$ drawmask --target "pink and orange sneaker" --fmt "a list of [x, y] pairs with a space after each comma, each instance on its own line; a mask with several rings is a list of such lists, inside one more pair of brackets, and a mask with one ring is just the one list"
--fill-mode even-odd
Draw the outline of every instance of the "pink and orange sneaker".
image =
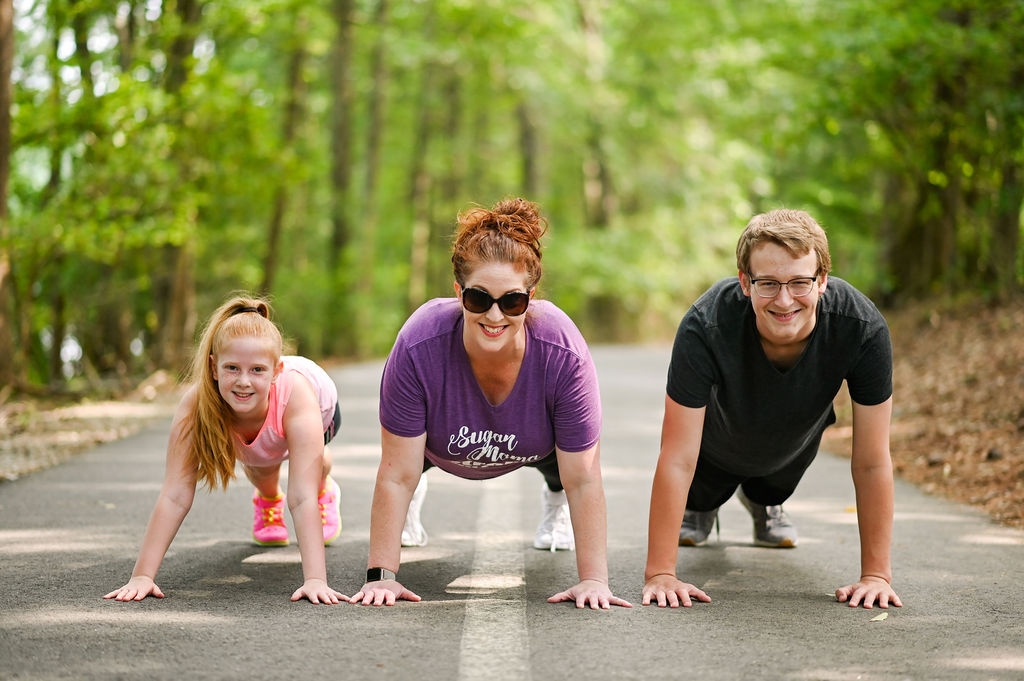
[[323, 534], [324, 544], [328, 545], [340, 535], [342, 524], [340, 510], [340, 489], [338, 485], [329, 475], [318, 499], [323, 527]]
[[282, 546], [289, 544], [288, 533], [284, 520], [285, 498], [283, 493], [272, 499], [261, 496], [258, 490], [254, 490], [253, 498], [254, 510], [253, 539], [256, 544], [263, 546]]

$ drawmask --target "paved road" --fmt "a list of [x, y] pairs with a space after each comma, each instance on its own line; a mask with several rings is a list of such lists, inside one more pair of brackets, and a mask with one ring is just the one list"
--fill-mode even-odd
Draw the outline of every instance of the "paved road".
[[[200, 494], [164, 562], [158, 581], [169, 597], [128, 604], [100, 599], [128, 577], [161, 479], [166, 424], [86, 453], [54, 469], [0, 485], [0, 679], [215, 679], [286, 678], [417, 679], [773, 679], [841, 681], [895, 679], [1024, 679], [1024, 534], [994, 525], [970, 509], [925, 496], [908, 485], [898, 484], [894, 561], [898, 590], [906, 605], [875, 622], [880, 610], [853, 609], [835, 602], [830, 592], [857, 577], [858, 549], [852, 487], [845, 459], [821, 455], [787, 508], [801, 531], [801, 548], [785, 551], [749, 547], [749, 518], [734, 499], [723, 508], [721, 541], [703, 549], [680, 549], [680, 571], [711, 594], [714, 602], [677, 610], [639, 607], [650, 482], [656, 458], [668, 347], [595, 349], [605, 404], [603, 459], [609, 514], [609, 556], [613, 590], [637, 606], [598, 613], [545, 603], [545, 597], [574, 583], [574, 554], [539, 552], [529, 546], [539, 514], [540, 476], [528, 470], [485, 483], [467, 482], [433, 471], [424, 517], [432, 543], [403, 553], [402, 580], [425, 600], [387, 609], [290, 603], [288, 597], [301, 580], [297, 548], [263, 549], [249, 542], [250, 489], [239, 482], [226, 493]], [[343, 490], [344, 534], [326, 553], [332, 585], [348, 594], [360, 586], [368, 545], [368, 511], [379, 450], [375, 412], [379, 362], [343, 368], [334, 374], [342, 394], [344, 421], [336, 450], [337, 476]]]

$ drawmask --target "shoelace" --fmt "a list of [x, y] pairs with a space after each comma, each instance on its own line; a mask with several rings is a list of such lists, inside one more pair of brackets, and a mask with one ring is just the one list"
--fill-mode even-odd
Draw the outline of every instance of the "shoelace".
[[262, 508], [263, 521], [265, 526], [270, 525], [283, 525], [283, 514], [282, 509], [276, 506]]
[[[327, 525], [327, 504], [334, 504], [334, 493], [328, 487], [324, 489], [316, 500], [321, 508], [321, 525]], [[328, 498], [323, 501], [318, 501], [326, 497]]]
[[327, 504], [332, 503], [334, 499], [332, 494], [328, 494], [326, 489], [324, 493], [318, 498], [323, 499], [325, 494], [327, 494], [327, 500], [318, 504], [320, 509], [322, 525], [326, 525], [327, 520], [326, 513], [326, 508]]
[[767, 523], [774, 523], [785, 522], [786, 518], [781, 505], [774, 506], [765, 506], [766, 516]]

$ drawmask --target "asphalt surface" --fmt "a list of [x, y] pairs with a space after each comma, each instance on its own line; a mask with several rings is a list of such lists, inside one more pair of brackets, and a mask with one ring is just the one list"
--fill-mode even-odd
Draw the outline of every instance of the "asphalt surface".
[[[842, 681], [888, 679], [1024, 679], [1024, 533], [997, 526], [971, 509], [927, 496], [899, 482], [893, 557], [896, 589], [906, 605], [888, 610], [852, 608], [834, 601], [833, 590], [857, 579], [859, 552], [848, 460], [821, 453], [787, 508], [802, 538], [795, 551], [751, 547], [749, 517], [734, 498], [722, 508], [720, 540], [679, 551], [680, 575], [708, 591], [714, 602], [674, 610], [640, 606], [650, 484], [657, 455], [668, 347], [595, 347], [604, 401], [603, 467], [609, 514], [609, 566], [613, 591], [635, 606], [598, 612], [545, 603], [546, 597], [575, 583], [575, 555], [536, 551], [530, 544], [540, 512], [540, 476], [530, 469], [484, 483], [459, 480], [433, 469], [424, 514], [430, 545], [403, 551], [402, 581], [425, 600], [386, 608], [289, 602], [289, 595], [302, 582], [297, 547], [265, 549], [250, 543], [251, 490], [243, 477], [225, 493], [199, 493], [156, 579], [168, 597], [124, 604], [101, 598], [128, 579], [162, 476], [168, 423], [75, 457], [65, 464], [0, 486], [0, 679], [481, 679], [777, 679]], [[368, 518], [379, 447], [376, 401], [380, 362], [336, 370], [344, 421], [334, 445], [344, 524], [342, 535], [326, 552], [331, 586], [350, 594], [361, 586], [368, 545]]]

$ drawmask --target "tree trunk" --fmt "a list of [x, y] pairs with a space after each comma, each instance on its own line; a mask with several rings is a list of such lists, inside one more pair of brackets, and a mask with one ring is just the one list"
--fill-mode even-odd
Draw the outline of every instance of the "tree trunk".
[[892, 307], [897, 301], [900, 288], [898, 282], [900, 269], [898, 252], [902, 242], [902, 226], [907, 222], [906, 201], [906, 187], [903, 175], [893, 171], [887, 174], [884, 180], [882, 205], [890, 208], [880, 213], [876, 239], [881, 243], [881, 259], [890, 275], [888, 282], [884, 282], [879, 301], [883, 307]]
[[49, 356], [48, 369], [49, 384], [55, 389], [64, 382], [63, 372], [62, 349], [63, 340], [66, 334], [66, 297], [61, 287], [57, 286], [52, 294], [50, 303], [52, 318], [52, 341]]
[[585, 150], [586, 156], [583, 163], [584, 199], [587, 225], [592, 228], [603, 228], [608, 226], [617, 210], [617, 199], [614, 191], [610, 167], [604, 148], [602, 124], [591, 113]]
[[932, 290], [937, 289], [947, 293], [955, 291], [960, 279], [960, 264], [957, 257], [957, 228], [962, 219], [961, 200], [961, 174], [958, 168], [954, 168], [952, 160], [956, 155], [953, 142], [947, 128], [936, 140], [936, 167], [945, 173], [947, 179], [945, 186], [935, 188], [940, 209], [938, 216], [927, 220], [931, 228], [926, 250], [930, 258], [926, 263], [928, 284]]
[[[194, 223], [186, 231], [181, 244], [168, 243], [163, 249], [164, 257], [160, 263], [164, 275], [155, 277], [164, 283], [163, 296], [157, 291], [155, 302], [158, 306], [160, 323], [157, 353], [158, 365], [176, 371], [183, 371], [188, 358], [196, 321], [195, 287], [193, 266], [194, 240]], [[163, 86], [167, 93], [179, 99], [177, 110], [183, 112], [186, 106], [181, 101], [181, 90], [189, 75], [189, 61], [193, 52], [202, 5], [198, 0], [177, 0], [172, 4], [167, 2], [164, 8], [173, 8], [180, 30], [172, 41], [168, 53], [168, 61]], [[175, 153], [184, 180], [188, 181], [190, 160], [180, 153]]]
[[70, 3], [71, 19], [71, 26], [73, 31], [76, 49], [75, 56], [81, 75], [84, 97], [88, 100], [94, 96], [94, 80], [91, 70], [92, 58], [88, 43], [89, 20], [88, 11], [81, 0], [74, 0]]
[[[42, 190], [40, 198], [40, 207], [44, 208], [55, 197], [60, 186], [62, 158], [64, 151], [61, 141], [60, 131], [55, 127], [50, 133], [51, 140], [49, 176], [46, 186]], [[62, 104], [60, 70], [60, 61], [58, 57], [59, 41], [59, 36], [55, 36], [52, 43], [52, 52], [50, 62], [51, 86], [50, 101], [55, 117]]]
[[533, 121], [528, 107], [525, 101], [520, 100], [517, 105], [517, 117], [519, 124], [519, 143], [521, 159], [521, 184], [524, 195], [533, 201], [539, 189], [538, 168], [539, 146], [536, 126]]
[[[610, 169], [604, 148], [604, 132], [602, 124], [593, 106], [588, 114], [585, 156], [582, 164], [584, 201], [588, 226], [602, 228], [608, 225], [617, 209]], [[607, 48], [601, 35], [600, 12], [593, 4], [593, 0], [577, 0], [581, 29], [584, 35], [587, 65], [584, 73], [592, 96], [600, 96], [607, 64]]]
[[360, 231], [361, 241], [355, 288], [358, 303], [355, 316], [356, 326], [364, 332], [356, 335], [356, 352], [358, 356], [368, 356], [374, 349], [372, 345], [374, 278], [374, 268], [376, 257], [376, 233], [379, 223], [376, 194], [379, 172], [379, 163], [388, 85], [388, 70], [386, 60], [386, 36], [389, 8], [388, 0], [378, 0], [374, 18], [375, 37], [371, 53], [371, 66], [372, 87], [367, 104], [366, 156], [363, 187], [364, 217]]
[[447, 103], [446, 114], [443, 124], [443, 135], [449, 147], [447, 171], [441, 183], [441, 198], [446, 210], [457, 200], [458, 191], [462, 183], [462, 160], [466, 154], [461, 153], [460, 139], [462, 128], [462, 113], [464, 109], [461, 97], [462, 87], [461, 78], [454, 69], [448, 74], [444, 87], [443, 100]]
[[917, 297], [929, 289], [926, 248], [925, 241], [930, 238], [924, 213], [930, 191], [930, 186], [925, 178], [919, 176], [914, 178], [911, 205], [904, 223], [895, 225], [896, 229], [889, 268], [894, 280], [894, 289], [899, 292], [900, 297]]
[[[435, 88], [437, 65], [431, 58], [423, 65], [418, 101], [416, 108], [418, 124], [414, 135], [412, 156], [409, 167], [408, 202], [413, 208], [410, 261], [410, 275], [407, 296], [407, 307], [410, 312], [424, 302], [427, 289], [430, 243], [430, 218], [429, 197], [432, 181], [426, 162], [433, 126], [433, 110], [431, 104], [431, 94]], [[432, 4], [428, 7], [424, 30], [426, 42], [432, 42], [434, 35], [434, 8]]]
[[119, 13], [116, 19], [115, 24], [118, 36], [118, 48], [120, 70], [124, 73], [129, 72], [134, 59], [134, 54], [136, 38], [136, 0], [127, 0], [122, 4], [125, 9], [123, 14]]
[[192, 335], [197, 323], [196, 313], [193, 244], [193, 240], [190, 235], [181, 245], [170, 247], [174, 255], [171, 288], [172, 303], [169, 308], [169, 313], [164, 324], [164, 366], [179, 372], [184, 370], [190, 358], [190, 350], [193, 340]]
[[332, 238], [329, 256], [332, 269], [336, 268], [351, 237], [350, 229], [345, 210], [350, 189], [351, 139], [351, 121], [352, 95], [349, 80], [349, 73], [352, 54], [352, 22], [353, 0], [334, 0], [333, 7], [334, 17], [337, 28], [337, 35], [330, 60], [334, 106], [332, 124], [332, 168], [331, 185], [333, 190], [332, 225]]
[[[1024, 130], [1017, 119], [1019, 112], [1004, 110], [1000, 114], [998, 124], [1001, 142], [997, 147], [1000, 151], [1001, 182], [996, 192], [991, 227], [989, 266], [990, 276], [997, 296], [1003, 298], [1014, 294], [1021, 290], [1021, 281], [1018, 277], [1018, 267], [1021, 263], [1022, 251], [1020, 218], [1024, 201], [1024, 179], [1018, 153], [1024, 144]], [[1024, 88], [1024, 64], [1018, 51], [1008, 79], [1010, 93], [1020, 93]]]
[[[948, 122], [940, 119], [940, 126], [921, 144], [917, 154], [922, 158], [913, 162], [913, 175], [908, 184], [914, 191], [905, 223], [899, 230], [889, 266], [900, 297], [919, 298], [954, 291], [963, 279], [966, 268], [957, 250], [957, 232], [964, 220], [962, 172], [959, 167], [957, 143]], [[937, 110], [956, 111], [962, 96], [947, 80], [936, 85]], [[944, 177], [944, 181], [936, 180], [935, 170]]]
[[414, 310], [425, 301], [427, 284], [427, 272], [429, 257], [430, 218], [429, 213], [429, 193], [431, 182], [430, 175], [424, 170], [414, 178], [413, 197], [413, 206], [414, 212], [411, 236], [410, 271], [407, 305], [409, 311]]
[[167, 0], [164, 4], [165, 11], [173, 10], [176, 15], [179, 27], [179, 31], [172, 41], [167, 55], [167, 67], [164, 77], [164, 88], [167, 92], [177, 94], [188, 78], [189, 70], [189, 60], [192, 55], [195, 44], [198, 23], [202, 10], [202, 3], [198, 0]]
[[1017, 274], [1018, 261], [1021, 255], [1021, 243], [1020, 238], [1021, 228], [1020, 217], [1024, 200], [1024, 184], [1018, 164], [1014, 162], [1012, 156], [1008, 156], [1002, 167], [1002, 183], [999, 188], [995, 214], [992, 221], [991, 255], [990, 259], [996, 293], [1001, 299], [1021, 289]]
[[[475, 153], [467, 154], [466, 191], [468, 196], [476, 198], [484, 196], [490, 188], [484, 183], [487, 176], [487, 167], [486, 160], [489, 156], [490, 148], [493, 143], [493, 136], [490, 132], [491, 116], [491, 106], [473, 106], [469, 132], [470, 147]], [[492, 87], [490, 62], [486, 56], [484, 61], [474, 64], [473, 83], [473, 98], [481, 97], [481, 93], [489, 93]]]
[[272, 291], [278, 260], [278, 251], [288, 199], [288, 190], [284, 183], [288, 181], [282, 178], [281, 183], [276, 189], [272, 203], [270, 219], [268, 225], [266, 249], [263, 264], [263, 275], [258, 288], [258, 293], [263, 296], [269, 296]]
[[[287, 75], [288, 91], [282, 126], [282, 149], [293, 149], [304, 104], [305, 89], [302, 74], [307, 55], [303, 38], [309, 24], [302, 14], [296, 21], [296, 38], [290, 55]], [[262, 295], [270, 295], [276, 274], [283, 223], [289, 200], [288, 173], [282, 173], [280, 182], [275, 192], [268, 232], [262, 279], [259, 290]]]
[[413, 208], [410, 261], [410, 273], [407, 304], [409, 311], [416, 309], [425, 299], [427, 290], [430, 244], [430, 218], [429, 197], [432, 179], [426, 165], [426, 159], [432, 131], [432, 119], [430, 103], [430, 94], [433, 88], [435, 64], [429, 63], [424, 66], [418, 108], [418, 123], [413, 142], [413, 154], [410, 165], [409, 190], [409, 203]]
[[10, 321], [12, 312], [11, 305], [10, 255], [8, 249], [10, 233], [8, 207], [8, 189], [12, 148], [11, 127], [12, 84], [11, 79], [14, 51], [13, 0], [0, 0], [0, 358], [7, 358], [0, 361], [0, 387], [13, 384], [16, 374], [10, 358], [15, 355]]
[[454, 223], [454, 216], [461, 207], [459, 201], [463, 185], [465, 158], [462, 136], [464, 106], [462, 96], [463, 82], [459, 71], [452, 69], [447, 76], [442, 100], [446, 103], [446, 115], [440, 132], [447, 145], [447, 152], [442, 155], [449, 161], [445, 174], [439, 183], [438, 200], [432, 211], [431, 227], [428, 236], [429, 247], [427, 252], [429, 257], [427, 287], [423, 297], [430, 297], [438, 292], [451, 291], [452, 269], [449, 252], [436, 246], [444, 243]]
[[332, 297], [338, 307], [338, 314], [329, 316], [325, 328], [324, 347], [331, 353], [351, 353], [354, 345], [352, 325], [343, 321], [351, 318], [352, 304], [350, 293], [351, 278], [343, 265], [352, 234], [347, 211], [350, 197], [351, 163], [352, 94], [350, 84], [350, 67], [353, 49], [352, 27], [354, 6], [353, 0], [333, 0], [332, 11], [337, 33], [330, 57], [333, 107], [332, 124], [331, 210], [332, 232], [328, 256], [328, 275], [331, 282]]
[[366, 159], [364, 179], [364, 198], [368, 211], [374, 211], [374, 201], [379, 171], [379, 160], [383, 126], [383, 120], [387, 97], [388, 73], [386, 61], [386, 45], [385, 34], [387, 29], [389, 8], [388, 0], [379, 0], [374, 19], [376, 34], [371, 54], [371, 71], [373, 84], [368, 103], [368, 121], [366, 147]]
[[[67, 331], [66, 296], [59, 276], [54, 276], [49, 301], [51, 316], [51, 344], [47, 365], [47, 375], [50, 386], [56, 391], [64, 381], [61, 351]], [[60, 130], [55, 127], [51, 132], [49, 175], [47, 183], [41, 191], [39, 205], [43, 209], [55, 198], [60, 188], [62, 163], [64, 151]], [[18, 317], [19, 359], [25, 366], [29, 363], [32, 326], [29, 316], [37, 298], [30, 290], [23, 294]], [[90, 60], [81, 54], [88, 55], [87, 34], [82, 17], [76, 14], [72, 22], [76, 45], [76, 58], [83, 73], [82, 77], [87, 97], [92, 96], [91, 70], [87, 77], [84, 71]], [[50, 58], [51, 88], [49, 101], [56, 119], [62, 106], [59, 48], [59, 30], [55, 30]], [[54, 246], [53, 272], [60, 272], [64, 257], [59, 243]], [[59, 13], [55, 18], [55, 29], [59, 29], [63, 13]], [[33, 272], [29, 279], [30, 283], [38, 280], [38, 272]]]

